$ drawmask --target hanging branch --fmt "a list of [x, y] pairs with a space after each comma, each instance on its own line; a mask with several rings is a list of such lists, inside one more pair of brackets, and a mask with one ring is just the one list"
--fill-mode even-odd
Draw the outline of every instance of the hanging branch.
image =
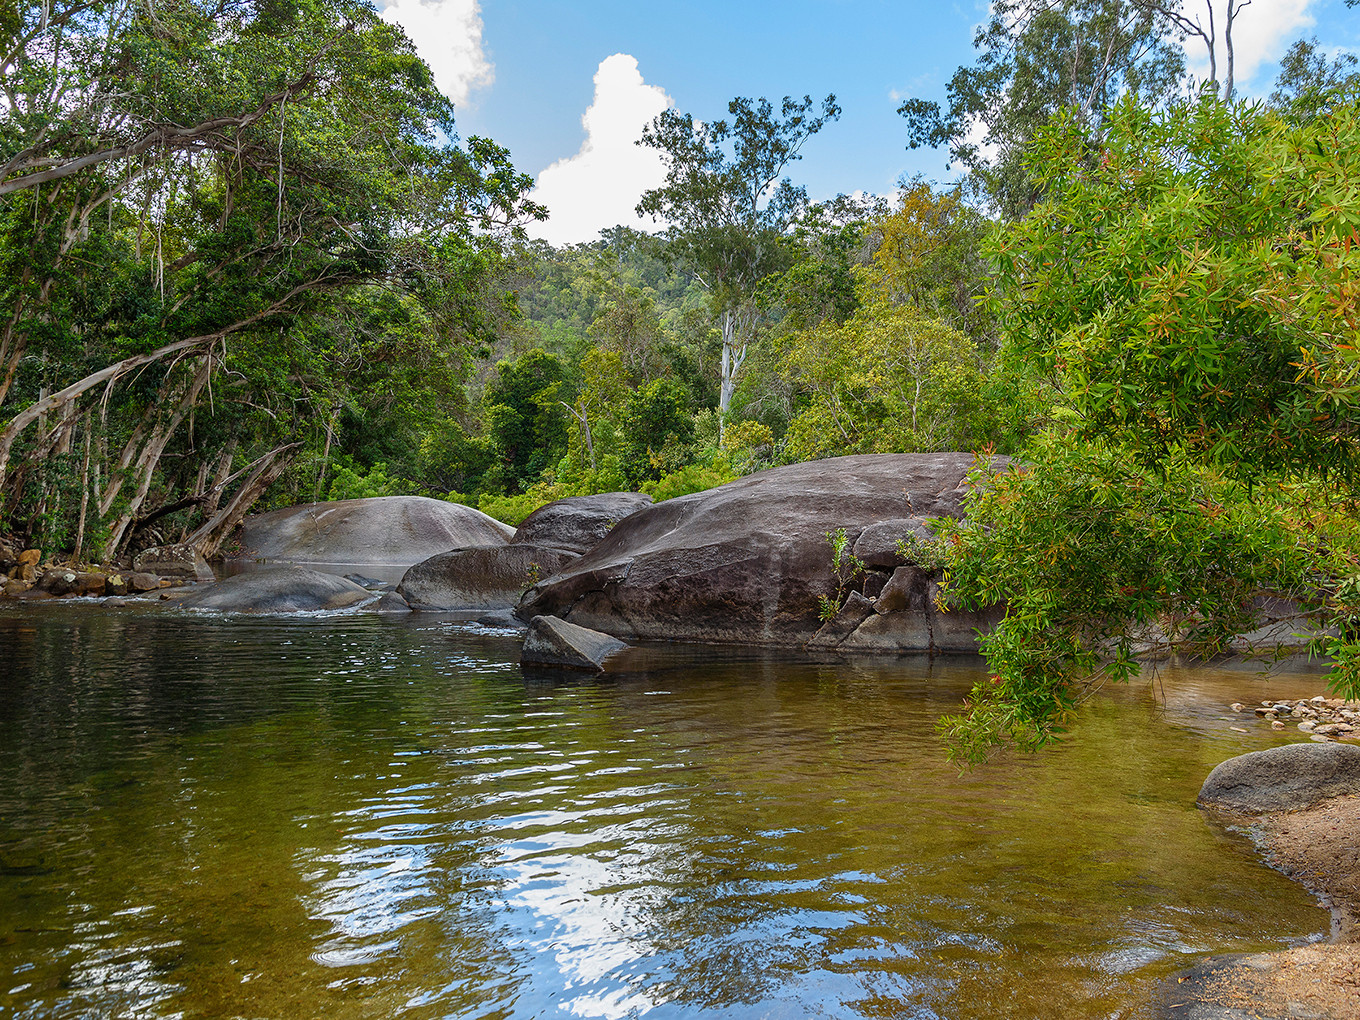
[[276, 448], [253, 462], [253, 472], [228, 504], [186, 538], [187, 543], [196, 547], [206, 559], [214, 556], [227, 536], [236, 526], [255, 502], [289, 466], [296, 451], [302, 447], [302, 443], [296, 442]]

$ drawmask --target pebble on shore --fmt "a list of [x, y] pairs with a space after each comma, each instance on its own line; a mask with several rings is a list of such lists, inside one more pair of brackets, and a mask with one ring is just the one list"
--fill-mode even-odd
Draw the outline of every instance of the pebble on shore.
[[[1259, 719], [1270, 724], [1275, 731], [1286, 729], [1291, 723], [1315, 741], [1330, 741], [1351, 739], [1360, 740], [1360, 703], [1318, 695], [1307, 699], [1266, 699], [1250, 710]], [[1233, 703], [1230, 707], [1233, 712], [1243, 714], [1249, 710], [1243, 703]]]

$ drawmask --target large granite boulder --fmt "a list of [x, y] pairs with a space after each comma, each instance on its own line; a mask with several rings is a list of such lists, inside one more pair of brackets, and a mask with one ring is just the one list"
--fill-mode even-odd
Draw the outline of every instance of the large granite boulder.
[[1345, 794], [1360, 793], [1360, 747], [1346, 744], [1309, 742], [1284, 745], [1242, 755], [1225, 761], [1212, 770], [1203, 785], [1198, 798], [1200, 805], [1253, 814], [1303, 809], [1321, 800]]
[[529, 543], [456, 549], [433, 556], [409, 568], [396, 590], [416, 610], [507, 609], [516, 605], [527, 588], [576, 559], [576, 554]]
[[528, 543], [560, 549], [582, 555], [599, 543], [619, 521], [652, 503], [651, 495], [629, 492], [614, 492], [593, 495], [565, 498], [546, 505], [533, 512], [521, 523], [513, 538], [512, 543]]
[[295, 506], [247, 517], [237, 535], [239, 550], [233, 556], [269, 562], [414, 565], [437, 553], [457, 548], [506, 544], [515, 530], [471, 507], [420, 496], [389, 496]]
[[[903, 538], [923, 519], [959, 515], [973, 458], [963, 453], [851, 456], [769, 469], [708, 491], [675, 498], [639, 510], [618, 523], [593, 550], [529, 591], [515, 612], [523, 619], [547, 614], [626, 640], [679, 640], [766, 646], [796, 646], [808, 643], [821, 628], [825, 599], [842, 600], [846, 579], [833, 576], [830, 534], [844, 528], [850, 551], [867, 529], [886, 521], [902, 521]], [[874, 533], [875, 558], [887, 564], [902, 561], [888, 535]]]
[[179, 599], [178, 605], [189, 608], [233, 612], [274, 613], [309, 612], [344, 609], [371, 600], [375, 594], [342, 577], [297, 566], [281, 566], [252, 570], [231, 576]]

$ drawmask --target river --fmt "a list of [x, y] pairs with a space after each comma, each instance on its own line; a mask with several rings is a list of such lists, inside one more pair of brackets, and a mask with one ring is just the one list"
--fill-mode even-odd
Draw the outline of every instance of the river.
[[1209, 952], [1267, 950], [1326, 936], [1329, 917], [1300, 888], [1263, 866], [1245, 836], [1211, 825], [1193, 805], [1202, 778], [1223, 758], [1293, 739], [1227, 710], [1229, 702], [1320, 693], [1318, 672], [1294, 664], [1267, 682], [1251, 666], [1167, 667], [1158, 678], [1094, 697], [1061, 747], [1030, 757], [1008, 754], [965, 776], [946, 764], [932, 723], [961, 704], [980, 659], [899, 659], [829, 664], [677, 647], [654, 654], [649, 670], [601, 678], [521, 674], [510, 638], [438, 617], [212, 618], [171, 610], [11, 604], [0, 610], [0, 1017], [36, 1018], [809, 1018], [1143, 1017], [1156, 983]]

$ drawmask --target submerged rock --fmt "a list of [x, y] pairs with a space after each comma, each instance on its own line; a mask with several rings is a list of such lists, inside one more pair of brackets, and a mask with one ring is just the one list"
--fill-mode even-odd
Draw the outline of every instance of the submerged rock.
[[[850, 551], [872, 526], [901, 521], [905, 529], [929, 517], [959, 517], [973, 458], [964, 453], [851, 456], [787, 466], [756, 473], [715, 489], [672, 499], [644, 508], [621, 520], [593, 550], [529, 591], [516, 612], [523, 619], [550, 614], [625, 640], [652, 639], [794, 647], [810, 641], [822, 626], [819, 614], [822, 596], [834, 598], [842, 586], [832, 572], [832, 548], [827, 535], [844, 529]], [[874, 531], [872, 556], [889, 563], [897, 553], [893, 526]]]
[[1327, 798], [1360, 792], [1360, 747], [1329, 742], [1284, 745], [1235, 757], [1220, 764], [1207, 777], [1198, 796], [1200, 805], [1254, 814], [1302, 809]]
[[235, 612], [280, 613], [335, 610], [357, 605], [373, 599], [373, 593], [339, 576], [296, 566], [285, 566], [259, 569], [231, 576], [201, 590], [189, 592], [177, 604], [188, 608]]
[[550, 616], [538, 616], [530, 620], [521, 655], [521, 664], [565, 668], [601, 673], [610, 657], [628, 648], [627, 644], [603, 633], [574, 625]]
[[520, 544], [456, 549], [433, 556], [408, 569], [396, 589], [414, 609], [436, 610], [511, 608], [518, 602], [526, 589], [576, 559], [575, 553], [521, 542]]
[[248, 517], [237, 534], [238, 551], [233, 556], [270, 562], [413, 565], [447, 549], [506, 544], [515, 530], [473, 508], [426, 497], [392, 496], [299, 505]]
[[560, 549], [582, 555], [599, 543], [619, 521], [652, 503], [652, 497], [643, 493], [614, 492], [585, 496], [565, 498], [543, 506], [525, 518], [513, 536], [512, 543], [527, 543]]

